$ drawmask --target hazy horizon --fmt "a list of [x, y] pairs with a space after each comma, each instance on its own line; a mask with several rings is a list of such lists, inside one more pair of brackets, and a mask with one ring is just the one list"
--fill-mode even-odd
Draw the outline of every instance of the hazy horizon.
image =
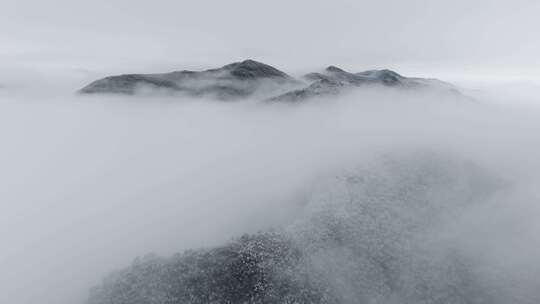
[[451, 81], [461, 78], [526, 78], [538, 82], [540, 67], [537, 57], [540, 52], [540, 42], [534, 38], [534, 28], [540, 27], [537, 15], [540, 10], [540, 4], [536, 1], [495, 2], [490, 0], [437, 2], [423, 0], [378, 2], [341, 0], [327, 3], [315, 3], [306, 0], [261, 2], [235, 0], [224, 3], [212, 1], [191, 2], [166, 0], [151, 1], [98, 0], [90, 2], [59, 0], [40, 1], [28, 0], [4, 0], [0, 4], [3, 17], [0, 21], [0, 41], [4, 47], [0, 51], [0, 83], [19, 73], [24, 77], [49, 77], [54, 73], [83, 82], [93, 78], [110, 74], [209, 68], [249, 58], [268, 63], [291, 73], [310, 71], [330, 65], [336, 65], [354, 71], [388, 67], [404, 74], [443, 78]]

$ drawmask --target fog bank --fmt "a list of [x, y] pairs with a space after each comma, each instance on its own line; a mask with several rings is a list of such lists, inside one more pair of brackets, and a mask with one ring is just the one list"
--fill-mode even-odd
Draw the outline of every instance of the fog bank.
[[[130, 98], [105, 96], [85, 97], [50, 93], [41, 98], [35, 94], [2, 94], [0, 101], [0, 135], [2, 139], [0, 184], [0, 238], [3, 242], [0, 257], [2, 294], [0, 301], [18, 303], [80, 303], [85, 299], [87, 290], [111, 270], [128, 265], [134, 258], [150, 252], [166, 255], [192, 248], [215, 246], [243, 233], [281, 227], [294, 221], [302, 211], [307, 197], [317, 190], [317, 182], [353, 166], [368, 165], [383, 155], [414, 154], [418, 151], [434, 151], [469, 161], [510, 184], [497, 208], [468, 213], [460, 220], [486, 227], [503, 227], [504, 237], [493, 237], [489, 243], [489, 250], [502, 252], [515, 262], [523, 261], [536, 268], [539, 262], [536, 258], [522, 259], [524, 252], [535, 253], [540, 230], [537, 183], [540, 177], [540, 139], [536, 133], [540, 125], [540, 112], [533, 106], [525, 108], [507, 103], [494, 103], [489, 92], [468, 103], [437, 95], [374, 89], [368, 89], [355, 94], [293, 106], [285, 104], [266, 105], [252, 101], [233, 103], [153, 97]], [[470, 242], [492, 236], [480, 228], [459, 241]], [[526, 281], [532, 286], [539, 284], [535, 277]]]

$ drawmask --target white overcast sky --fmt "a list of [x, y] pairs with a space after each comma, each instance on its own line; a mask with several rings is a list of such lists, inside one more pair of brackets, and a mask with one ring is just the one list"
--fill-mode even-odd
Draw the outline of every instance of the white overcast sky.
[[0, 0], [0, 64], [8, 71], [15, 66], [28, 68], [48, 67], [86, 71], [146, 71], [217, 66], [245, 58], [252, 58], [267, 62], [285, 70], [310, 68], [334, 64], [353, 69], [372, 68], [424, 67], [428, 70], [449, 69], [465, 71], [472, 68], [526, 73], [538, 70], [540, 49], [540, 1], [534, 0], [385, 0], [344, 0], [324, 1], [302, 0], [277, 0], [267, 1], [245, 0], [212, 1], [160, 0]]

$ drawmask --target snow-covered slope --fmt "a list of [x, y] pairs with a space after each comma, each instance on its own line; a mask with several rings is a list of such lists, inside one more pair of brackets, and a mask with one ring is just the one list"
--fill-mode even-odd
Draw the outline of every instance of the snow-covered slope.
[[477, 222], [470, 220], [469, 216], [491, 208], [499, 192], [509, 187], [505, 182], [490, 172], [474, 164], [454, 156], [431, 152], [422, 152], [409, 155], [391, 155], [380, 159], [372, 165], [349, 169], [321, 181], [308, 197], [302, 214], [291, 224], [278, 230], [243, 236], [221, 247], [189, 251], [167, 258], [152, 256], [136, 260], [131, 267], [112, 274], [91, 292], [89, 304], [176, 303], [403, 303], [441, 303], [450, 304], [473, 303], [499, 304], [512, 303], [538, 303], [540, 297], [530, 287], [530, 278], [539, 275], [532, 267], [530, 273], [517, 275], [502, 266], [487, 259], [492, 253], [482, 252], [482, 239], [475, 236]]

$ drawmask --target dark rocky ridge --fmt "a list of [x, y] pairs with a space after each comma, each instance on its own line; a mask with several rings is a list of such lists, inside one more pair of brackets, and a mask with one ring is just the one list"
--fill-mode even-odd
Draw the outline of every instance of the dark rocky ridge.
[[391, 70], [372, 70], [356, 73], [351, 73], [334, 66], [329, 66], [321, 73], [311, 73], [304, 76], [304, 79], [311, 82], [310, 86], [300, 89], [291, 91], [276, 97], [271, 98], [270, 101], [287, 101], [292, 102], [304, 100], [308, 98], [336, 95], [344, 91], [364, 86], [375, 85], [405, 89], [416, 89], [433, 90], [448, 94], [460, 95], [459, 91], [452, 85], [435, 79], [415, 78], [405, 77]]
[[299, 101], [311, 98], [338, 94], [345, 90], [368, 85], [379, 85], [398, 88], [437, 90], [447, 93], [459, 94], [456, 88], [449, 84], [434, 79], [414, 78], [405, 77], [395, 72], [388, 70], [374, 70], [357, 73], [351, 73], [334, 66], [327, 67], [322, 73], [311, 73], [304, 76], [302, 81], [298, 80], [279, 70], [269, 65], [252, 60], [247, 60], [226, 65], [220, 68], [203, 71], [180, 71], [158, 74], [130, 74], [107, 77], [96, 81], [81, 89], [79, 93], [88, 94], [96, 94], [100, 93], [133, 95], [140, 93], [147, 93], [182, 94], [193, 97], [209, 97], [224, 100], [236, 100], [250, 97], [262, 100], [275, 101]]
[[79, 93], [90, 94], [103, 93], [132, 95], [143, 92], [182, 93], [190, 96], [203, 97], [211, 97], [226, 100], [243, 98], [259, 94], [263, 96], [273, 91], [278, 92], [299, 84], [299, 82], [285, 73], [268, 65], [251, 60], [246, 60], [242, 62], [233, 63], [220, 68], [203, 71], [181, 71], [159, 74], [131, 74], [107, 77], [96, 81], [81, 89]]

